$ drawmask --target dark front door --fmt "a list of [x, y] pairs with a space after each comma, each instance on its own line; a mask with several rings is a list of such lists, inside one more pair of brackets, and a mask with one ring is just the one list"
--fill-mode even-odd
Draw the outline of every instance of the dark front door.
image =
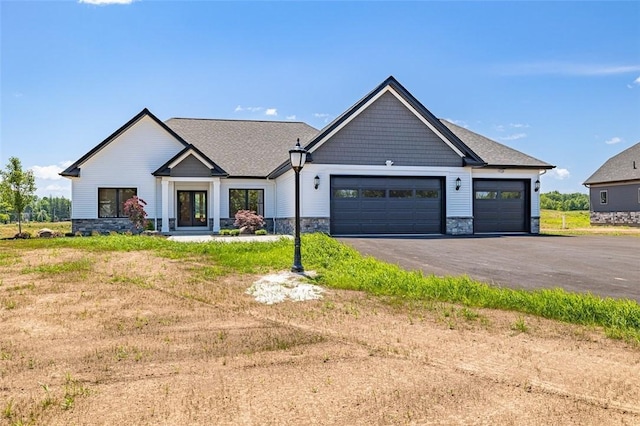
[[206, 191], [177, 191], [178, 201], [178, 226], [182, 227], [203, 226], [208, 226], [207, 211]]

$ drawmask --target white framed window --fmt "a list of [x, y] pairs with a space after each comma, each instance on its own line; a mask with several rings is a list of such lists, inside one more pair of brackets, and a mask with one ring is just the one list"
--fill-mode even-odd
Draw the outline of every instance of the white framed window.
[[600, 193], [600, 204], [602, 205], [606, 205], [608, 202], [608, 190], [601, 190]]

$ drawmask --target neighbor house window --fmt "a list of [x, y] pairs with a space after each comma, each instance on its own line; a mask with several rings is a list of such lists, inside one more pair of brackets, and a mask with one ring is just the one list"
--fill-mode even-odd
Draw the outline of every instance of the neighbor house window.
[[608, 191], [606, 190], [601, 190], [600, 193], [600, 204], [607, 204], [608, 202]]
[[98, 218], [111, 218], [126, 217], [124, 210], [124, 203], [129, 199], [137, 194], [137, 188], [98, 188]]
[[229, 189], [229, 213], [230, 217], [235, 217], [235, 214], [240, 210], [248, 210], [253, 211], [260, 215], [264, 216], [264, 189]]
[[638, 188], [638, 203], [640, 203], [640, 188]]

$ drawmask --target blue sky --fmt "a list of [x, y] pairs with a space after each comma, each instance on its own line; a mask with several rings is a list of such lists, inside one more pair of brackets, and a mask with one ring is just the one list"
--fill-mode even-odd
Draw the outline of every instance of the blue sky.
[[35, 170], [39, 195], [70, 195], [70, 182], [56, 173], [82, 156], [146, 106], [162, 120], [178, 117], [296, 120], [321, 128], [392, 74], [437, 117], [444, 118], [557, 166], [542, 178], [542, 191], [586, 192], [581, 183], [611, 156], [640, 141], [640, 2], [249, 2], [85, 0], [44, 2], [0, 0], [1, 28], [1, 62], [0, 161], [3, 169], [12, 155], [21, 158], [24, 167]]

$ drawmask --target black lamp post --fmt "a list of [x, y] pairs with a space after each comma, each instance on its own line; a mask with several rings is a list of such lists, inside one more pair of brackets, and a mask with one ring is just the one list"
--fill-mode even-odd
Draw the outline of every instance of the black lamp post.
[[295, 174], [295, 228], [294, 251], [294, 256], [293, 265], [291, 269], [292, 272], [300, 273], [304, 271], [301, 261], [300, 227], [300, 172], [306, 161], [307, 155], [307, 151], [300, 146], [299, 138], [294, 148], [289, 151], [290, 158], [290, 162]]

